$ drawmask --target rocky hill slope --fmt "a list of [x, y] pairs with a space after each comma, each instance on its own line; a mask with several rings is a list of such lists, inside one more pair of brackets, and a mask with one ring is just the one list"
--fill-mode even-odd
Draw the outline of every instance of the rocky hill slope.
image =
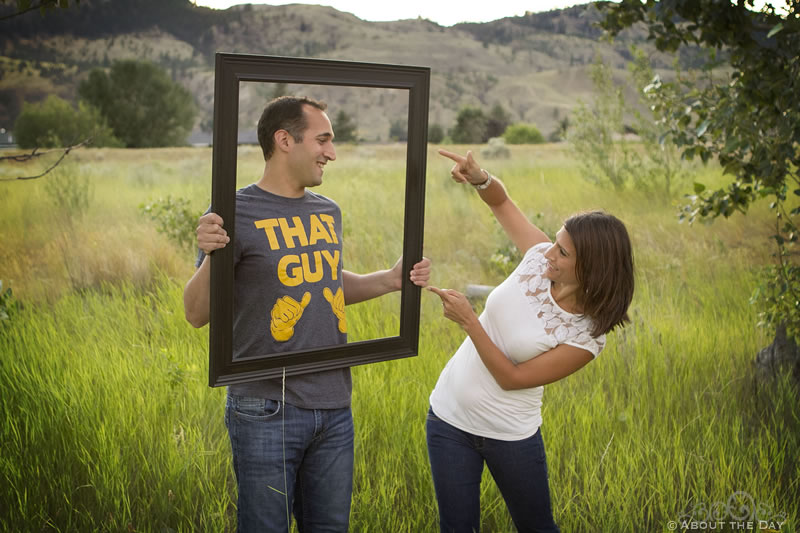
[[[200, 110], [196, 131], [212, 129], [215, 51], [320, 58], [428, 66], [432, 68], [430, 122], [450, 129], [460, 108], [468, 104], [488, 110], [497, 103], [504, 107], [514, 120], [536, 124], [547, 136], [580, 100], [589, 101], [592, 91], [587, 69], [598, 55], [614, 67], [618, 81], [627, 81], [626, 67], [631, 43], [649, 50], [655, 66], [668, 69], [673, 59], [655, 52], [646, 42], [643, 30], [629, 30], [612, 44], [601, 39], [602, 33], [594, 24], [602, 16], [593, 4], [542, 13], [532, 13], [481, 24], [459, 24], [448, 28], [424, 19], [371, 23], [329, 7], [299, 4], [276, 6], [246, 4], [219, 11], [195, 6], [188, 0], [82, 0], [77, 6], [53, 10], [42, 17], [37, 11], [0, 21], [0, 127], [10, 128], [25, 102], [38, 101], [53, 93], [74, 101], [78, 82], [93, 68], [109, 66], [114, 59], [129, 58], [149, 59], [166, 68], [173, 78], [191, 91]], [[361, 137], [371, 141], [387, 141], [391, 122], [404, 116], [406, 103], [402, 91], [308, 86], [285, 88], [249, 83], [240, 87], [240, 128], [251, 131], [265, 100], [279, 91], [300, 92], [329, 101], [332, 115], [342, 109], [355, 118]], [[0, 4], [0, 17], [14, 12], [14, 5]]]

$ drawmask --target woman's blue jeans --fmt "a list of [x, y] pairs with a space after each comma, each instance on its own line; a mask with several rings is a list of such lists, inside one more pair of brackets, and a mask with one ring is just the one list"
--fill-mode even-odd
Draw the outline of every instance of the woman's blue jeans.
[[471, 533], [480, 531], [480, 484], [484, 463], [487, 465], [505, 501], [515, 526], [520, 533], [535, 532], [559, 532], [552, 515], [545, 453], [541, 431], [526, 439], [518, 441], [505, 441], [481, 437], [460, 430], [437, 418], [431, 409], [428, 413], [426, 424], [428, 452], [439, 511], [441, 533]]
[[344, 532], [348, 530], [352, 486], [354, 430], [351, 409], [303, 409], [273, 400], [228, 394], [225, 416], [233, 453], [233, 464], [238, 486], [238, 500], [237, 515], [239, 532], [289, 532], [292, 511], [300, 532]]

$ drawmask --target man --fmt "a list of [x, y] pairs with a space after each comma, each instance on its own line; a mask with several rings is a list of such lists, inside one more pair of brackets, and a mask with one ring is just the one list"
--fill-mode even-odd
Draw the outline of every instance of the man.
[[[336, 158], [331, 124], [324, 103], [305, 98], [280, 97], [267, 104], [258, 124], [258, 135], [266, 163], [261, 180], [236, 192], [233, 358], [347, 343], [345, 306], [401, 289], [401, 260], [390, 269], [361, 276], [342, 269], [342, 222], [338, 204], [307, 189], [321, 184], [325, 165]], [[346, 368], [229, 386], [225, 417], [231, 443], [238, 488], [238, 531], [289, 531], [291, 509], [301, 531], [347, 531], [352, 487], [353, 453], [353, 425], [350, 403], [352, 387], [350, 369]], [[197, 328], [209, 321], [210, 261], [206, 255], [230, 243], [221, 218], [213, 212], [200, 217], [197, 233], [199, 267], [184, 289], [185, 318]], [[411, 270], [410, 281], [425, 287], [430, 275], [430, 260], [424, 259]]]

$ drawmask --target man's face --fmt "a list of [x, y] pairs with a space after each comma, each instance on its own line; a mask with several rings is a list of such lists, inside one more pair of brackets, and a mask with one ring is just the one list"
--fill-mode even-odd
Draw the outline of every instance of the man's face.
[[336, 155], [333, 140], [334, 136], [330, 120], [324, 112], [312, 106], [304, 105], [304, 111], [308, 125], [304, 132], [302, 142], [296, 142], [290, 136], [291, 150], [289, 156], [289, 166], [292, 177], [298, 187], [313, 187], [322, 184], [323, 169], [326, 163], [336, 159]]

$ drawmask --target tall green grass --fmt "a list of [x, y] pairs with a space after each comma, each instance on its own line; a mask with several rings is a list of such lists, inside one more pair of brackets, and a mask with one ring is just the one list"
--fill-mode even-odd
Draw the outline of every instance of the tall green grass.
[[[88, 150], [74, 155], [71, 171], [89, 177], [93, 192], [88, 213], [78, 218], [55, 208], [46, 178], [29, 183], [0, 183], [0, 279], [11, 285], [24, 307], [0, 324], [0, 484], [0, 529], [7, 531], [228, 531], [235, 527], [235, 487], [222, 417], [225, 390], [207, 388], [207, 330], [193, 330], [182, 317], [182, 285], [192, 272], [192, 259], [166, 241], [139, 212], [138, 205], [168, 194], [189, 197], [196, 208], [204, 208], [210, 199], [210, 151], [198, 149], [165, 150]], [[676, 223], [674, 200], [597, 189], [580, 179], [576, 164], [558, 147], [513, 147], [511, 160], [481, 162], [502, 178], [522, 209], [552, 233], [570, 213], [587, 208], [606, 208], [627, 222], [635, 247], [638, 282], [628, 328], [610, 336], [606, 350], [587, 368], [545, 389], [543, 433], [547, 450], [555, 516], [563, 531], [663, 531], [690, 511], [728, 504], [736, 493], [746, 492], [760, 508], [760, 516], [786, 514], [782, 531], [798, 531], [800, 476], [797, 390], [788, 377], [758, 380], [752, 361], [771, 336], [756, 327], [755, 311], [748, 303], [757, 268], [769, 262], [770, 212], [761, 206], [747, 216], [695, 228]], [[353, 406], [356, 425], [356, 460], [351, 529], [357, 532], [436, 532], [437, 511], [427, 463], [424, 428], [428, 397], [443, 366], [465, 336], [458, 327], [443, 318], [436, 300], [423, 292], [419, 357], [354, 368]], [[320, 192], [336, 199], [345, 215], [345, 267], [358, 272], [391, 266], [402, 244], [402, 147], [338, 147], [338, 160], [328, 166]], [[449, 162], [429, 153], [424, 253], [434, 260], [433, 284], [463, 290], [467, 283], [495, 284], [503, 280], [488, 258], [508, 243], [474, 191], [449, 182]], [[397, 334], [397, 294], [347, 308], [352, 340]], [[514, 530], [496, 487], [486, 472], [482, 487], [483, 529], [494, 533]], [[240, 150], [239, 184], [257, 181], [262, 166], [258, 150]], [[698, 180], [713, 185], [722, 179], [714, 170], [696, 168]], [[0, 176], [20, 170], [5, 166]]]

